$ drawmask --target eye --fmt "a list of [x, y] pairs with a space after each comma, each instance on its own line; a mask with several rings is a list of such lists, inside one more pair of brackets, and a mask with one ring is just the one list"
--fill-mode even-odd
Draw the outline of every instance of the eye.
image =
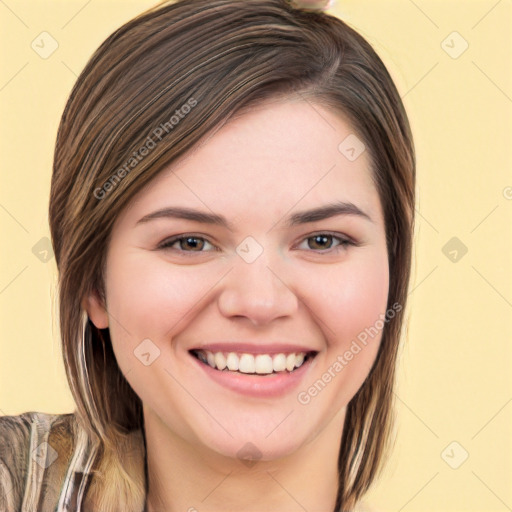
[[[305, 242], [308, 246], [307, 248], [322, 252], [330, 252], [330, 248], [336, 250], [345, 248], [350, 245], [357, 245], [354, 241], [346, 237], [341, 236], [337, 236], [333, 234], [329, 233], [318, 233], [304, 239], [303, 243]], [[338, 242], [337, 244], [333, 245], [334, 240]]]
[[[163, 241], [158, 247], [158, 249], [168, 249], [184, 253], [198, 253], [218, 250], [208, 240], [203, 237], [191, 234], [172, 237]], [[316, 252], [326, 253], [332, 250], [343, 249], [350, 245], [357, 246], [356, 242], [344, 236], [340, 236], [329, 233], [319, 233], [310, 236], [304, 239], [301, 245], [306, 243], [307, 247], [299, 247], [299, 249], [311, 249]], [[207, 246], [211, 247], [209, 250]]]
[[[204, 252], [205, 245], [210, 245], [211, 247], [215, 247], [210, 243], [205, 238], [193, 235], [183, 235], [179, 236], [173, 237], [162, 242], [158, 247], [158, 249], [173, 249], [180, 252]], [[179, 248], [174, 248], [172, 247], [177, 244]]]

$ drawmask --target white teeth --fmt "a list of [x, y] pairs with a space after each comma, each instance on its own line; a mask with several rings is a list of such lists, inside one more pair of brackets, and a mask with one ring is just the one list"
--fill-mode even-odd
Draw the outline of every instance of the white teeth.
[[206, 350], [195, 350], [198, 358], [213, 368], [220, 370], [227, 369], [231, 371], [237, 371], [247, 374], [270, 374], [274, 372], [282, 372], [286, 370], [290, 372], [299, 367], [303, 364], [306, 354], [306, 352], [285, 354], [281, 353], [272, 355], [268, 354], [260, 354], [254, 355], [246, 353], [239, 354], [232, 352], [226, 354], [221, 352], [212, 353]]
[[227, 368], [232, 371], [237, 371], [239, 368], [239, 360], [238, 356], [234, 353], [229, 353], [227, 357]]
[[215, 368], [215, 358], [214, 354], [210, 352], [206, 352], [207, 360], [207, 362], [211, 367]]
[[295, 355], [295, 354], [291, 353], [293, 354], [289, 354], [286, 359], [286, 368], [288, 371], [292, 371], [295, 366], [295, 360], [296, 362]]
[[217, 353], [216, 352], [214, 359], [216, 367], [220, 370], [223, 370], [225, 367], [226, 369], [227, 363], [226, 359], [224, 356], [221, 352]]
[[285, 355], [285, 354], [280, 353], [282, 354], [278, 354], [273, 357], [273, 368], [275, 372], [284, 371], [286, 368], [286, 361], [287, 359]]
[[255, 372], [259, 374], [268, 374], [273, 372], [273, 360], [271, 356], [266, 354], [259, 354], [254, 358], [255, 364]]
[[242, 354], [239, 361], [239, 366], [238, 371], [242, 373], [255, 373], [255, 359], [252, 355], [248, 354]]

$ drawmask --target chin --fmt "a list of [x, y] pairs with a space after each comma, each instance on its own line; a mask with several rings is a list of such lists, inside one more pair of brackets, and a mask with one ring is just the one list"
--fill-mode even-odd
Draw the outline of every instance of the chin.
[[252, 441], [248, 440], [240, 442], [233, 442], [229, 445], [216, 443], [208, 447], [222, 456], [237, 460], [248, 468], [254, 467], [257, 462], [269, 462], [288, 457], [294, 454], [302, 445], [298, 440], [289, 440], [284, 446], [280, 439], [272, 442], [264, 438], [258, 439]]

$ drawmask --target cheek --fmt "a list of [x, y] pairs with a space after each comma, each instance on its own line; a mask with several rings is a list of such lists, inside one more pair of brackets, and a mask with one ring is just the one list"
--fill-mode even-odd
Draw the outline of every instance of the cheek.
[[162, 350], [165, 345], [164, 340], [177, 330], [181, 330], [194, 315], [194, 310], [201, 306], [201, 300], [213, 286], [218, 279], [213, 273], [211, 269], [207, 272], [205, 267], [197, 266], [173, 266], [163, 259], [155, 258], [154, 254], [125, 254], [122, 259], [112, 256], [107, 277], [107, 292], [111, 334], [114, 348], [126, 350], [129, 346], [132, 350], [146, 338], [153, 340]]
[[[340, 269], [332, 269], [327, 276], [323, 277], [326, 293], [314, 303], [314, 312], [326, 340], [326, 346], [324, 356], [318, 359], [318, 366], [314, 375], [318, 377], [307, 385], [312, 386], [303, 389], [297, 398], [300, 404], [309, 405], [311, 414], [322, 414], [323, 404], [329, 403], [330, 416], [348, 404], [360, 388], [368, 375], [377, 355], [381, 340], [383, 323], [381, 319], [386, 311], [389, 283], [389, 275], [387, 257], [376, 256], [354, 261]], [[322, 399], [316, 399], [320, 394]]]
[[373, 360], [378, 348], [382, 326], [382, 316], [386, 310], [389, 287], [389, 276], [387, 255], [375, 252], [360, 259], [355, 259], [338, 271], [327, 276], [325, 289], [327, 290], [317, 308], [318, 312], [326, 327], [324, 331], [329, 343], [328, 349], [338, 354], [342, 354], [351, 347], [354, 341], [358, 341], [360, 346], [366, 348], [359, 353], [358, 358], [363, 366], [367, 366], [369, 361]]

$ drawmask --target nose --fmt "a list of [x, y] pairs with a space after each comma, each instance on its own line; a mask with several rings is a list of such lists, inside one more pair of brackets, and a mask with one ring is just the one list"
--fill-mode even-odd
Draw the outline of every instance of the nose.
[[298, 310], [298, 298], [289, 285], [280, 274], [275, 263], [270, 265], [265, 252], [255, 261], [249, 264], [240, 258], [235, 264], [235, 268], [226, 277], [224, 287], [218, 297], [218, 306], [222, 315], [228, 318], [241, 317], [248, 319], [255, 325], [265, 325], [276, 319], [293, 315]]

